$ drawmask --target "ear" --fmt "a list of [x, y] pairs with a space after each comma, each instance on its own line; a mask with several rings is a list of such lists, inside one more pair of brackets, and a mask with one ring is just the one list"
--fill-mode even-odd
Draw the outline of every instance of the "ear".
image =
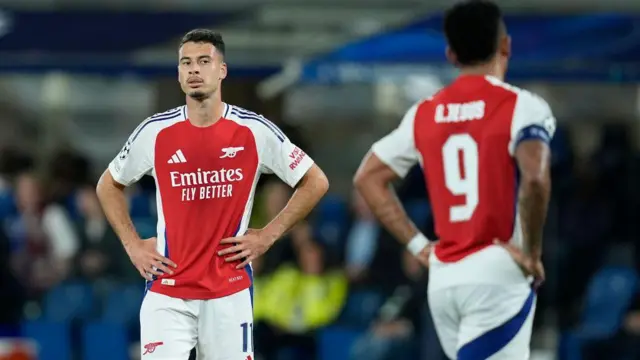
[[224, 61], [223, 63], [222, 61], [220, 69], [219, 80], [223, 80], [224, 79], [227, 77], [227, 71], [228, 73], [227, 65]]
[[499, 54], [504, 57], [509, 58], [511, 54], [511, 37], [507, 35], [506, 35], [501, 38], [500, 43], [499, 50]]
[[457, 56], [449, 46], [447, 46], [445, 52], [446, 57], [449, 62], [455, 66], [458, 66]]

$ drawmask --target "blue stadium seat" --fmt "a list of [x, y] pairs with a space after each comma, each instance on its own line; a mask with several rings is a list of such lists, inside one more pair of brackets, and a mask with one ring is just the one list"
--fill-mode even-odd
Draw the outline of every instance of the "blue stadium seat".
[[330, 247], [341, 246], [340, 242], [342, 236], [346, 230], [349, 214], [348, 206], [341, 197], [333, 195], [328, 195], [323, 198], [316, 208], [314, 220], [315, 237]]
[[13, 193], [8, 190], [0, 192], [0, 219], [4, 220], [5, 219], [17, 215], [17, 209], [15, 201], [15, 198]]
[[572, 331], [568, 331], [560, 334], [558, 348], [558, 360], [582, 360], [582, 351], [581, 349], [582, 345], [580, 340]]
[[115, 288], [108, 294], [102, 316], [103, 321], [107, 323], [121, 324], [127, 326], [132, 325], [138, 322], [140, 308], [144, 294], [144, 285], [142, 284], [123, 285]]
[[153, 202], [156, 200], [145, 192], [140, 191], [132, 195], [129, 199], [129, 204], [130, 214], [132, 217], [145, 218], [150, 218], [154, 217]]
[[611, 340], [617, 335], [621, 328], [625, 315], [638, 291], [638, 275], [633, 269], [622, 267], [605, 267], [596, 273], [590, 282], [586, 296], [586, 303], [582, 316], [581, 322], [575, 330], [561, 334], [558, 352], [561, 360], [578, 360], [582, 359], [583, 344], [594, 341]]
[[633, 269], [620, 267], [610, 267], [600, 270], [591, 281], [586, 296], [586, 306], [583, 312], [581, 323], [576, 331], [576, 335], [583, 340], [590, 340], [605, 339], [614, 335], [619, 331], [623, 321], [623, 318], [638, 290], [638, 275]]
[[106, 360], [129, 359], [128, 350], [129, 346], [128, 337], [128, 332], [126, 327], [121, 325], [110, 323], [95, 322], [86, 324], [82, 332], [82, 360]]
[[141, 238], [147, 238], [157, 236], [157, 229], [156, 225], [157, 225], [156, 219], [149, 217], [133, 217], [132, 219], [133, 223]]
[[365, 333], [364, 332], [336, 326], [332, 326], [321, 330], [318, 334], [318, 351], [319, 353], [318, 360], [348, 360], [351, 349], [356, 340]]
[[44, 301], [44, 318], [50, 321], [65, 322], [70, 321], [87, 319], [94, 315], [96, 308], [96, 300], [92, 289], [89, 284], [78, 282], [61, 284], [54, 288], [46, 294]]
[[371, 322], [375, 319], [381, 306], [382, 306], [384, 299], [382, 295], [375, 291], [362, 290], [360, 291], [355, 291], [350, 293], [348, 297], [344, 308], [339, 319], [340, 323], [347, 326], [364, 329], [370, 326]]
[[37, 344], [38, 350], [38, 360], [71, 360], [72, 354], [70, 329], [68, 324], [64, 323], [44, 321], [29, 321], [22, 324], [22, 333], [25, 338], [32, 339]]
[[78, 193], [79, 192], [75, 191], [64, 199], [63, 204], [69, 215], [74, 221], [76, 221], [82, 218], [81, 212], [78, 206]]

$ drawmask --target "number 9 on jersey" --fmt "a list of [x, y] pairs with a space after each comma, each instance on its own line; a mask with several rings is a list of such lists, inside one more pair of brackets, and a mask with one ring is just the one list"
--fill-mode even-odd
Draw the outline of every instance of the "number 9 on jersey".
[[461, 222], [470, 220], [478, 204], [479, 200], [478, 169], [478, 146], [475, 140], [468, 134], [456, 134], [449, 137], [443, 146], [442, 151], [444, 169], [445, 183], [446, 187], [453, 195], [465, 197], [465, 203], [461, 205], [455, 205], [450, 208], [449, 214], [451, 222]]

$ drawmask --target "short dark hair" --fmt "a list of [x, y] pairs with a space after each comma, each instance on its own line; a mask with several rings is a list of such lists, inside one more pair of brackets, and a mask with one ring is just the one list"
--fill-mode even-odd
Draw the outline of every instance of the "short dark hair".
[[185, 34], [182, 39], [180, 43], [180, 47], [188, 42], [205, 43], [209, 43], [213, 45], [224, 57], [225, 53], [225, 44], [221, 34], [208, 29], [193, 29]]
[[492, 59], [497, 52], [501, 33], [505, 31], [501, 10], [495, 3], [485, 0], [468, 0], [459, 3], [447, 10], [444, 17], [444, 31], [450, 48], [456, 56], [457, 62], [461, 65], [465, 66], [481, 64]]

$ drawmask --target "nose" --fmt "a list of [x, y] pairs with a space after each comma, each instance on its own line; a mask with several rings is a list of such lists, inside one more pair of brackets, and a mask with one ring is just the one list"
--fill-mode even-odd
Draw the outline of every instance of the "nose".
[[189, 74], [192, 75], [198, 75], [199, 73], [199, 65], [195, 64], [189, 68]]

